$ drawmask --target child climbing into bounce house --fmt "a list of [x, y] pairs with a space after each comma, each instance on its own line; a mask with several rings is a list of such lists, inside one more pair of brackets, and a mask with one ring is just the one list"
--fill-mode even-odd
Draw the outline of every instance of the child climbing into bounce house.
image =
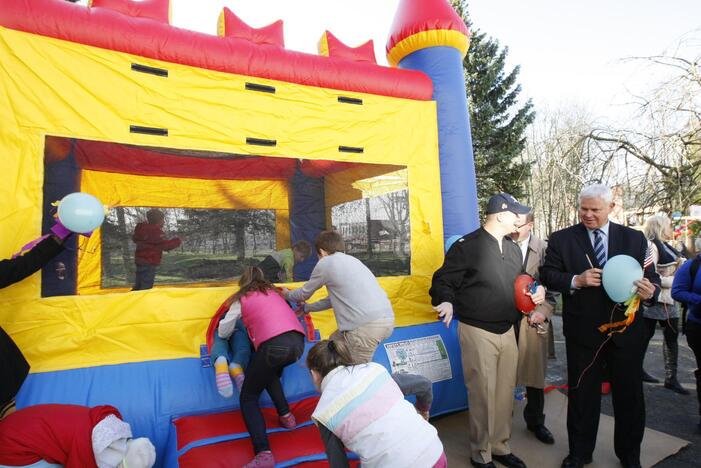
[[258, 403], [262, 390], [267, 390], [278, 412], [280, 425], [290, 430], [296, 426], [295, 417], [290, 411], [280, 380], [283, 369], [300, 358], [304, 350], [304, 331], [295, 313], [275, 286], [264, 278], [263, 272], [257, 267], [246, 267], [239, 281], [239, 290], [229, 299], [231, 306], [219, 325], [219, 336], [224, 337], [230, 336], [233, 330], [232, 325], [241, 317], [255, 351], [246, 370], [246, 376], [240, 394], [240, 408], [253, 444], [255, 458], [245, 467], [273, 467], [275, 463], [266, 433], [266, 425]]
[[383, 366], [373, 362], [355, 365], [345, 341], [321, 340], [310, 349], [306, 361], [314, 383], [321, 395], [317, 406], [312, 415], [313, 421], [317, 424], [324, 442], [329, 465], [334, 468], [349, 466], [345, 448], [351, 450], [359, 457], [364, 468], [381, 467], [410, 468], [445, 468], [447, 463], [442, 444], [434, 427], [422, 418], [404, 398], [403, 393]]
[[293, 282], [293, 268], [295, 264], [305, 261], [311, 255], [311, 245], [306, 241], [302, 240], [297, 242], [290, 248], [280, 250], [274, 252], [267, 256], [257, 265], [263, 272], [266, 280], [272, 283], [281, 282]]
[[138, 223], [133, 234], [132, 239], [136, 244], [135, 256], [136, 270], [135, 282], [133, 290], [144, 290], [153, 288], [157, 268], [161, 263], [163, 251], [168, 251], [176, 248], [181, 245], [181, 240], [177, 237], [170, 239], [165, 239], [165, 235], [163, 231], [163, 227], [165, 220], [165, 215], [161, 210], [155, 209], [150, 209], [147, 213], [147, 222]]
[[0, 421], [0, 467], [91, 468], [149, 468], [154, 465], [156, 457], [155, 448], [147, 438], [132, 439], [131, 425], [122, 420], [122, 416], [116, 408], [106, 405], [90, 408], [85, 406], [58, 404], [41, 404], [18, 410]]
[[211, 351], [211, 361], [215, 371], [215, 381], [218, 392], [223, 397], [228, 398], [233, 395], [233, 384], [240, 394], [244, 380], [244, 372], [249, 362], [251, 354], [251, 343], [246, 329], [242, 319], [238, 319], [233, 322], [227, 322], [225, 316], [219, 323], [218, 332], [214, 333]]
[[338, 328], [329, 339], [345, 341], [355, 364], [370, 362], [378, 345], [392, 334], [394, 327], [394, 314], [390, 301], [374, 275], [359, 259], [344, 253], [345, 247], [342, 237], [337, 231], [321, 231], [314, 245], [320, 258], [310, 278], [301, 288], [290, 291], [284, 290], [287, 299], [293, 302], [303, 302], [310, 298], [316, 290], [326, 285], [329, 296], [315, 303], [304, 304], [304, 311], [308, 313], [333, 308]]

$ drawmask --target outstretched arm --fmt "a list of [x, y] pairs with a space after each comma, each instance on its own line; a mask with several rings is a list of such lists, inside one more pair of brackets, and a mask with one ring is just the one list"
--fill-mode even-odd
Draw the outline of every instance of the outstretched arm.
[[306, 303], [304, 306], [304, 312], [315, 312], [330, 309], [332, 306], [329, 297], [325, 297], [325, 298], [318, 301], [314, 303]]
[[300, 302], [305, 301], [311, 297], [314, 293], [316, 291], [325, 285], [326, 281], [324, 273], [325, 269], [323, 259], [318, 262], [313, 271], [309, 280], [300, 288], [288, 292], [285, 298], [292, 302]]
[[28, 252], [18, 257], [0, 261], [0, 289], [20, 281], [34, 273], [40, 269], [54, 257], [60, 253], [64, 248], [53, 236], [49, 236], [35, 246]]

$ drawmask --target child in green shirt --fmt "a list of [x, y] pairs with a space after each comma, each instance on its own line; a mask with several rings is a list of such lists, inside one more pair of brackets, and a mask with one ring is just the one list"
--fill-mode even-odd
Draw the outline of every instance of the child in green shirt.
[[293, 269], [294, 265], [307, 259], [311, 253], [311, 246], [307, 241], [301, 240], [296, 243], [290, 248], [280, 250], [272, 253], [266, 257], [257, 265], [263, 272], [266, 280], [272, 283], [289, 282], [293, 282]]

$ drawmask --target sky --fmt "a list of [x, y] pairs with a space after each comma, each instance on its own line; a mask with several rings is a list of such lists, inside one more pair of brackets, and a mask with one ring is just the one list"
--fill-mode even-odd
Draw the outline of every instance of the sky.
[[[490, 35], [509, 48], [508, 67], [521, 66], [519, 82], [523, 89], [523, 98], [532, 98], [538, 110], [546, 107], [555, 108], [571, 105], [582, 106], [595, 116], [605, 120], [625, 119], [630, 111], [631, 93], [642, 94], [657, 81], [656, 70], [638, 61], [623, 61], [627, 57], [655, 55], [673, 51], [683, 36], [696, 38], [694, 57], [701, 54], [701, 0], [469, 0], [468, 9], [474, 28]], [[357, 46], [369, 39], [374, 40], [378, 63], [386, 64], [384, 48], [399, 0], [171, 0], [173, 25], [216, 35], [217, 18], [222, 7], [227, 6], [251, 26], [261, 27], [279, 19], [284, 19], [285, 41], [288, 49], [317, 54], [317, 42], [326, 28], [348, 45]]]

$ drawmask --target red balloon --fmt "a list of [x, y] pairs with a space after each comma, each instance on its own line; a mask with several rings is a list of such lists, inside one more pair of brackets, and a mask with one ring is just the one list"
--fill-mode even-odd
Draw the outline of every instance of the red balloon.
[[527, 274], [521, 274], [516, 279], [514, 285], [514, 297], [516, 306], [518, 310], [525, 314], [528, 314], [536, 308], [536, 304], [532, 301], [531, 297], [525, 294], [529, 291], [529, 286], [535, 281], [534, 278]]

